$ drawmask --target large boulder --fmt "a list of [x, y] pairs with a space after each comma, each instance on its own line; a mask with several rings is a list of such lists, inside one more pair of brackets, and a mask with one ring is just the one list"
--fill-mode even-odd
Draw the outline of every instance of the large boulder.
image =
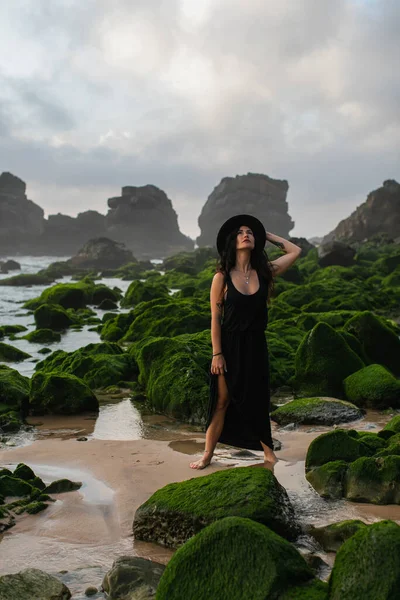
[[313, 537], [323, 548], [327, 552], [337, 552], [343, 543], [361, 529], [365, 528], [367, 526], [363, 521], [357, 520], [346, 520], [340, 522], [332, 523], [328, 525], [319, 527], [313, 527], [308, 528], [307, 533]]
[[368, 310], [358, 313], [347, 321], [344, 326], [344, 330], [352, 334], [358, 339], [362, 346], [371, 363], [377, 363], [386, 366], [395, 376], [400, 377], [400, 337], [391, 329], [378, 317]]
[[[57, 305], [43, 304], [36, 309], [34, 313], [34, 317], [37, 329], [61, 331], [67, 329], [73, 324], [73, 320], [63, 307]], [[42, 343], [47, 343], [44, 339]]]
[[294, 227], [294, 223], [288, 213], [288, 204], [286, 198], [288, 190], [288, 182], [284, 180], [277, 180], [262, 174], [249, 173], [245, 175], [239, 175], [235, 177], [225, 177], [213, 190], [202, 209], [198, 222], [201, 232], [200, 236], [196, 240], [198, 246], [215, 246], [217, 233], [222, 224], [233, 214], [246, 214], [251, 213], [265, 223], [268, 230], [272, 231], [288, 239], [290, 230]]
[[345, 497], [351, 501], [360, 502], [366, 502], [374, 504], [400, 504], [400, 456], [386, 456], [381, 458], [367, 457], [360, 458], [350, 464], [347, 470], [345, 478]]
[[124, 265], [135, 261], [131, 251], [127, 249], [124, 245], [106, 237], [90, 239], [79, 251], [76, 255], [67, 261], [67, 264], [74, 268], [102, 270], [105, 269], [116, 269]]
[[271, 413], [271, 418], [280, 425], [286, 425], [290, 423], [303, 424], [311, 424], [330, 425], [352, 421], [359, 419], [363, 416], [363, 412], [356, 406], [346, 401], [330, 398], [317, 397], [315, 398], [303, 398], [294, 400], [284, 405], [279, 407]]
[[121, 381], [129, 381], [137, 378], [138, 372], [137, 366], [132, 354], [124, 351], [118, 344], [106, 342], [105, 343], [91, 344], [69, 353], [62, 350], [57, 350], [36, 365], [36, 370], [45, 374], [73, 375], [79, 378], [92, 389], [105, 388], [111, 385], [116, 385]]
[[354, 262], [354, 258], [356, 251], [349, 245], [336, 241], [329, 241], [331, 242], [322, 243], [318, 248], [318, 262], [321, 267], [326, 267], [334, 265], [337, 265], [345, 267], [351, 266]]
[[67, 587], [57, 578], [43, 571], [33, 568], [29, 568], [14, 574], [0, 576], [0, 600], [69, 600], [71, 597], [71, 593]]
[[0, 365], [0, 407], [6, 407], [18, 410], [26, 408], [29, 397], [29, 392], [30, 380], [22, 375], [16, 370], [4, 365]]
[[400, 526], [392, 521], [384, 520], [361, 529], [343, 543], [337, 554], [329, 582], [329, 600], [394, 600], [400, 597]]
[[313, 579], [312, 571], [294, 546], [266, 527], [249, 519], [234, 517], [227, 517], [210, 525], [190, 540], [173, 555], [164, 572], [157, 590], [157, 600], [198, 600], [202, 598], [224, 600], [241, 600], [245, 599], [260, 600], [279, 598], [289, 589]]
[[245, 517], [266, 525], [281, 535], [290, 539], [296, 538], [300, 530], [294, 515], [294, 511], [285, 490], [269, 470], [250, 467], [241, 467], [218, 472], [199, 478], [195, 478], [179, 483], [171, 483], [157, 491], [143, 504], [136, 510], [133, 526], [134, 535], [136, 539], [153, 542], [175, 548], [180, 546], [206, 526], [217, 520], [230, 516]]
[[348, 400], [359, 406], [381, 409], [390, 408], [400, 408], [400, 381], [393, 376], [386, 368], [378, 364], [372, 364], [359, 370], [345, 378], [343, 383], [346, 396]]
[[147, 600], [154, 597], [161, 577], [165, 569], [164, 565], [147, 559], [135, 556], [120, 556], [114, 562], [111, 569], [107, 573], [103, 579], [102, 586], [109, 600], [119, 600], [127, 598], [134, 600]]
[[177, 252], [181, 250], [193, 250], [194, 244], [192, 240], [180, 232], [177, 215], [170, 200], [162, 190], [153, 185], [143, 186], [124, 186], [120, 197], [109, 198], [108, 203], [109, 210], [106, 218], [107, 236], [125, 243], [137, 258], [160, 258]]
[[211, 346], [209, 329], [202, 332], [191, 334], [183, 334], [172, 338], [166, 337], [155, 337], [145, 338], [131, 346], [129, 353], [134, 359], [139, 369], [139, 383], [145, 387], [147, 400], [153, 410], [193, 424], [204, 424], [206, 420], [210, 385], [209, 372]]
[[400, 224], [400, 185], [394, 180], [387, 180], [383, 182], [383, 186], [371, 192], [368, 196], [365, 202], [358, 206], [354, 212], [348, 217], [342, 220], [333, 231], [326, 235], [323, 239], [324, 243], [331, 240], [343, 240], [347, 242], [361, 242], [372, 237], [377, 234], [385, 233], [389, 237], [395, 238], [399, 236]]
[[38, 372], [32, 377], [30, 393], [30, 407], [34, 414], [73, 414], [88, 411], [94, 411], [98, 410], [98, 401], [95, 395], [85, 383], [85, 382], [73, 375], [63, 374]]
[[295, 360], [295, 382], [297, 394], [306, 397], [327, 396], [346, 399], [342, 381], [349, 375], [362, 368], [364, 364], [360, 358], [348, 345], [342, 336], [326, 323], [320, 321], [304, 337], [296, 353]]

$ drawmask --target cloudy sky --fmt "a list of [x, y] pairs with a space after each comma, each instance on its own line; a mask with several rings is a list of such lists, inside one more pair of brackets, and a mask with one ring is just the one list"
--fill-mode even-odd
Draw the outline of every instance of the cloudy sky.
[[400, 177], [400, 79], [398, 73], [400, 46], [400, 2], [394, 0], [7, 0], [0, 3], [0, 171], [10, 171], [28, 182], [28, 196], [50, 213], [61, 212], [72, 215], [89, 208], [107, 212], [107, 197], [117, 196], [122, 185], [156, 184], [167, 192], [178, 214], [181, 231], [192, 237], [198, 236], [197, 218], [208, 195], [224, 176], [256, 172], [289, 181], [289, 212], [296, 224], [290, 235], [307, 236], [324, 235], [364, 201], [368, 192], [380, 186], [384, 179]]

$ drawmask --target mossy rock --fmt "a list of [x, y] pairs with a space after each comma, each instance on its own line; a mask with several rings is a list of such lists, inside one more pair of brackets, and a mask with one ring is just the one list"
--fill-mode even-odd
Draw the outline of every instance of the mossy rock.
[[40, 501], [35, 501], [26, 505], [25, 510], [28, 514], [36, 514], [46, 509], [48, 505], [44, 502]]
[[390, 407], [395, 408], [400, 407], [400, 381], [395, 378], [384, 366], [377, 364], [371, 364], [350, 375], [344, 379], [343, 383], [347, 399], [351, 402], [358, 406], [374, 408], [386, 408]]
[[4, 575], [0, 576], [0, 600], [68, 600], [72, 597], [69, 590], [60, 580], [53, 576], [38, 569], [30, 568], [14, 574]]
[[122, 339], [122, 342], [134, 342], [142, 339], [146, 337], [174, 337], [185, 333], [190, 334], [207, 329], [210, 325], [210, 311], [208, 306], [204, 305], [199, 305], [198, 301], [187, 300], [181, 301], [172, 301], [168, 303], [157, 305], [152, 304], [148, 310], [144, 310], [131, 324], [126, 334]]
[[52, 482], [43, 490], [45, 494], [55, 494], [64, 493], [77, 490], [81, 488], [82, 484], [81, 482], [74, 482], [67, 479], [59, 479], [61, 480], [56, 480]]
[[116, 310], [118, 309], [118, 305], [112, 300], [108, 298], [103, 299], [105, 300], [100, 301], [102, 302], [98, 305], [98, 309], [103, 310]]
[[103, 579], [102, 586], [109, 599], [129, 598], [143, 600], [154, 598], [160, 579], [165, 569], [164, 565], [151, 560], [136, 556], [120, 556], [114, 562], [110, 570]]
[[20, 416], [20, 414], [14, 411], [0, 412], [0, 430], [4, 433], [8, 433], [17, 431], [21, 428], [23, 424], [23, 420]]
[[27, 331], [27, 327], [26, 327], [22, 325], [4, 325], [0, 326], [0, 339], [3, 337], [7, 337], [11, 335]]
[[92, 389], [100, 389], [116, 384], [121, 380], [137, 379], [138, 369], [132, 354], [125, 351], [115, 343], [105, 342], [96, 344], [90, 344], [70, 353], [60, 350], [56, 351], [36, 365], [35, 369], [44, 373], [70, 374], [80, 378]]
[[318, 579], [313, 579], [311, 581], [298, 586], [293, 587], [288, 590], [283, 595], [279, 596], [279, 600], [329, 600], [328, 595], [328, 583], [325, 582]]
[[135, 318], [135, 312], [131, 310], [129, 313], [123, 313], [116, 315], [107, 312], [103, 317], [103, 325], [100, 332], [100, 336], [103, 341], [116, 342], [123, 338]]
[[23, 307], [33, 311], [43, 304], [59, 305], [65, 309], [76, 309], [84, 308], [90, 304], [99, 304], [103, 299], [109, 298], [116, 302], [119, 297], [117, 292], [102, 284], [96, 284], [90, 278], [86, 278], [76, 283], [56, 284], [55, 286], [45, 289], [39, 297], [27, 301]]
[[369, 311], [364, 311], [348, 320], [344, 326], [344, 329], [355, 336], [359, 340], [363, 347], [366, 354], [369, 358], [371, 363], [377, 363], [386, 366], [395, 376], [400, 377], [400, 339], [382, 320]]
[[27, 465], [23, 463], [19, 463], [15, 469], [13, 475], [13, 476], [29, 482], [30, 480], [35, 478], [35, 474], [33, 470]]
[[325, 552], [337, 552], [343, 543], [361, 529], [362, 529], [368, 526], [361, 520], [347, 520], [320, 527], [310, 527], [307, 532], [309, 534], [321, 545]]
[[346, 475], [345, 486], [346, 493], [345, 497], [349, 500], [357, 502], [366, 502], [374, 504], [400, 504], [400, 456], [388, 456], [380, 458], [366, 457], [360, 458], [349, 465]]
[[343, 497], [344, 489], [344, 479], [348, 467], [348, 463], [342, 460], [335, 460], [326, 463], [324, 465], [313, 468], [306, 473], [306, 478], [308, 481], [321, 497], [328, 499], [339, 499]]
[[35, 274], [20, 274], [7, 278], [0, 279], [0, 286], [15, 286], [19, 287], [23, 286], [42, 285], [47, 285], [52, 284], [55, 278], [47, 275], [37, 273]]
[[129, 352], [134, 358], [139, 368], [139, 383], [145, 388], [148, 406], [156, 412], [169, 415], [191, 424], [204, 424], [207, 416], [210, 380], [209, 369], [211, 357], [211, 343], [209, 330], [193, 334], [186, 334], [172, 338], [149, 338], [132, 345]]
[[394, 455], [396, 456], [400, 456], [400, 433], [391, 436], [386, 442], [386, 446], [380, 449], [374, 454], [375, 458]]
[[306, 458], [306, 469], [320, 466], [332, 461], [344, 461], [348, 463], [352, 462], [362, 456], [365, 456], [367, 452], [366, 448], [359, 442], [357, 432], [355, 432], [357, 437], [353, 436], [351, 431], [343, 429], [338, 429], [322, 434], [313, 440], [309, 446]]
[[400, 415], [396, 415], [387, 423], [383, 429], [386, 431], [392, 431], [396, 433], [400, 433]]
[[[58, 332], [51, 329], [40, 329], [33, 331], [23, 337], [32, 343], [45, 344], [57, 342], [61, 341], [61, 336]], [[45, 349], [50, 352], [50, 349]], [[42, 351], [39, 352], [43, 353]]]
[[51, 354], [52, 352], [52, 350], [50, 348], [46, 347], [39, 349], [38, 352], [40, 354], [44, 354], [42, 355]]
[[280, 407], [271, 413], [271, 418], [280, 425], [285, 425], [290, 423], [303, 424], [317, 424], [330, 425], [352, 421], [359, 419], [363, 416], [363, 412], [359, 408], [348, 402], [331, 398], [303, 398], [292, 401]]
[[73, 375], [52, 373], [46, 373], [38, 372], [31, 378], [30, 401], [30, 406], [34, 414], [74, 414], [86, 411], [98, 411], [98, 403], [97, 398], [85, 382]]
[[120, 303], [121, 307], [129, 307], [134, 306], [143, 301], [147, 302], [156, 298], [166, 298], [169, 296], [168, 287], [162, 283], [142, 282], [137, 280], [131, 283], [125, 295]]
[[[9, 409], [23, 409], [28, 405], [30, 380], [22, 375], [16, 370], [4, 365], [0, 365], [0, 413], [5, 412]], [[2, 406], [5, 409], [2, 411]]]
[[342, 545], [337, 554], [329, 582], [329, 600], [394, 600], [400, 597], [400, 526], [390, 520], [384, 520], [360, 529]]
[[153, 542], [175, 548], [180, 546], [210, 523], [228, 516], [237, 516], [249, 518], [269, 527], [276, 532], [292, 540], [298, 535], [300, 530], [294, 515], [294, 511], [285, 490], [269, 470], [250, 467], [238, 467], [177, 483], [171, 483], [155, 492], [148, 500], [137, 509], [134, 519], [133, 530], [136, 539]]
[[324, 396], [339, 398], [345, 398], [343, 386], [343, 381], [346, 377], [362, 368], [364, 364], [359, 357], [350, 348], [341, 335], [336, 332], [330, 325], [320, 322], [309, 332], [305, 336], [296, 353], [295, 360], [295, 378], [297, 394], [305, 397]]
[[[58, 331], [67, 329], [75, 322], [70, 316], [65, 309], [59, 306], [48, 304], [44, 304], [35, 310], [34, 315], [35, 322], [38, 330], [41, 329], [45, 329]], [[47, 343], [44, 340], [43, 343]]]
[[190, 540], [173, 555], [162, 576], [156, 594], [156, 600], [198, 600], [204, 598], [223, 600], [264, 600], [268, 598], [278, 598], [291, 587], [313, 579], [312, 573], [304, 559], [291, 544], [266, 527], [249, 519], [234, 517], [227, 517], [210, 525]]
[[25, 496], [30, 496], [34, 489], [29, 483], [19, 478], [12, 476], [6, 475], [0, 476], [0, 494], [5, 497], [10, 497], [14, 496], [18, 497]]
[[20, 362], [32, 357], [31, 355], [13, 346], [0, 342], [0, 361], [9, 362]]

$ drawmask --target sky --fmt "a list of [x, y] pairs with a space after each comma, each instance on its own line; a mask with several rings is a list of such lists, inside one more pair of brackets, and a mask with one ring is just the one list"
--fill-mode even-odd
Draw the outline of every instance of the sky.
[[208, 196], [223, 177], [254, 172], [289, 181], [289, 213], [296, 224], [290, 236], [323, 236], [365, 201], [367, 194], [388, 179], [400, 179], [400, 79], [398, 69], [400, 50], [400, 2], [394, 0], [157, 0], [14, 0], [0, 3], [0, 171], [9, 171], [26, 181], [28, 197], [44, 208], [46, 215], [61, 212], [70, 216], [91, 208], [106, 214], [108, 197], [120, 195], [121, 186], [153, 184], [164, 190], [174, 205], [181, 231], [193, 238], [200, 234], [197, 219]]

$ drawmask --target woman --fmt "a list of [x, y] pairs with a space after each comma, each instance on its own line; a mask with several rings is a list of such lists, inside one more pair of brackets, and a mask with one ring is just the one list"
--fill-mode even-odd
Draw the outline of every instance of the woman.
[[[227, 220], [220, 229], [217, 238], [217, 247], [220, 258], [220, 266], [212, 281], [210, 293], [211, 313], [211, 334], [213, 351], [211, 365], [209, 409], [208, 413], [205, 450], [201, 459], [189, 464], [192, 469], [202, 469], [210, 464], [217, 442], [239, 447], [264, 451], [265, 462], [274, 464], [277, 460], [273, 450], [269, 412], [270, 399], [268, 350], [265, 334], [268, 318], [268, 303], [273, 286], [273, 278], [287, 270], [301, 254], [301, 248], [285, 239], [266, 231], [262, 223], [252, 215], [235, 215]], [[266, 239], [279, 247], [287, 253], [270, 262], [264, 250]]]

